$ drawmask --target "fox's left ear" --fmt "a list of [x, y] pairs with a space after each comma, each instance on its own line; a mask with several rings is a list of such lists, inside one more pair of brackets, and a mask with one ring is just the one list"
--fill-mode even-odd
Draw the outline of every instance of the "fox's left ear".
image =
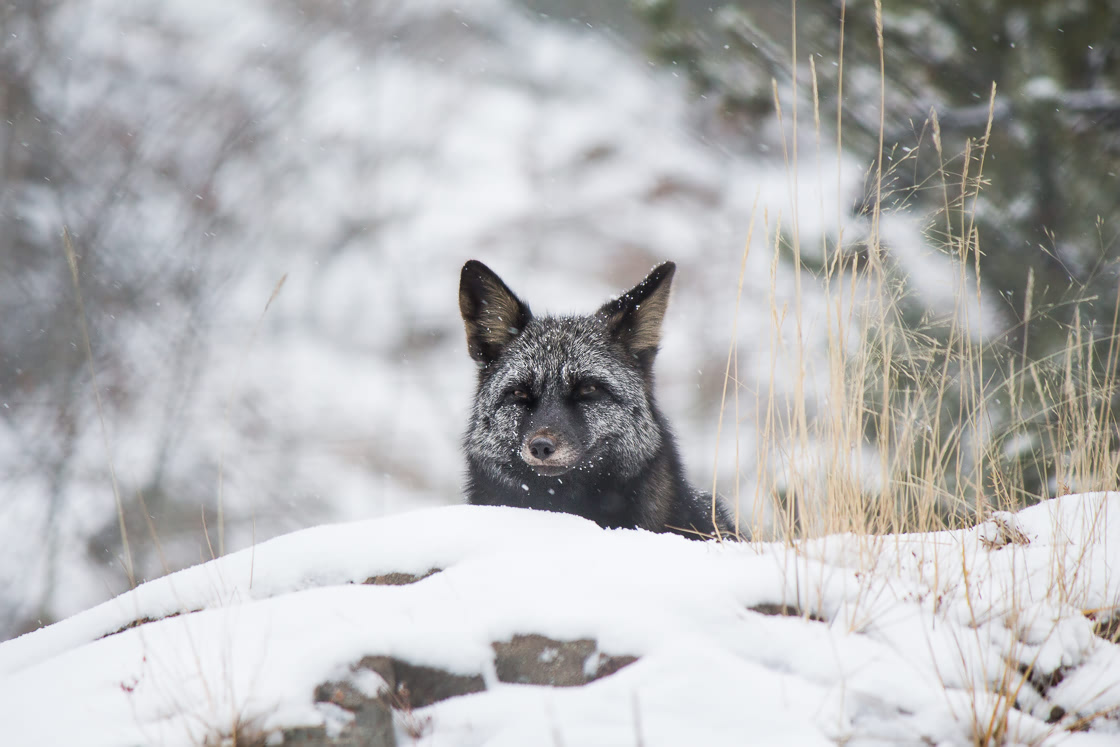
[[666, 313], [675, 266], [674, 262], [665, 262], [657, 267], [642, 281], [626, 293], [601, 307], [597, 314], [605, 320], [612, 335], [624, 344], [629, 351], [645, 364], [651, 363], [659, 345], [661, 324]]

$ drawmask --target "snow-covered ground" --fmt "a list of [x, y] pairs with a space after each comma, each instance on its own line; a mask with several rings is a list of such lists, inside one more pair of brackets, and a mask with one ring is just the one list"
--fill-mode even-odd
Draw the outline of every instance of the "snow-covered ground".
[[[344, 734], [352, 715], [313, 693], [322, 682], [346, 682], [372, 699], [382, 682], [357, 664], [366, 656], [385, 656], [452, 675], [481, 677], [480, 691], [395, 714], [399, 743], [518, 745], [541, 744], [973, 744], [975, 733], [1001, 734], [998, 744], [1107, 745], [1120, 740], [1120, 648], [1098, 624], [1117, 616], [1120, 599], [1120, 493], [1067, 496], [960, 531], [879, 537], [833, 536], [793, 545], [699, 542], [629, 530], [607, 531], [576, 517], [504, 508], [445, 507], [304, 530], [160, 579], [49, 627], [0, 644], [0, 719], [6, 744], [215, 744], [237, 719], [264, 733], [324, 724]], [[593, 671], [600, 655], [636, 657], [636, 661], [587, 685], [562, 687], [502, 682], [493, 644], [534, 633], [559, 642], [590, 638], [598, 651], [584, 664]], [[393, 572], [422, 578], [396, 587], [361, 582]]]

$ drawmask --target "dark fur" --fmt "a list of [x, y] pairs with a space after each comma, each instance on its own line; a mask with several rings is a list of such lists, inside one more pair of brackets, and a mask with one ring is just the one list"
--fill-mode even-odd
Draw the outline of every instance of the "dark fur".
[[[695, 538], [716, 534], [711, 497], [688, 486], [673, 436], [653, 397], [653, 365], [675, 265], [663, 263], [638, 285], [589, 316], [538, 317], [484, 264], [471, 260], [462, 269], [459, 299], [470, 354], [479, 365], [478, 388], [464, 443], [468, 466], [467, 497], [471, 504], [514, 506], [578, 514], [606, 527], [642, 528], [656, 532], [673, 531]], [[718, 501], [714, 509], [720, 533], [733, 532], [725, 507]]]

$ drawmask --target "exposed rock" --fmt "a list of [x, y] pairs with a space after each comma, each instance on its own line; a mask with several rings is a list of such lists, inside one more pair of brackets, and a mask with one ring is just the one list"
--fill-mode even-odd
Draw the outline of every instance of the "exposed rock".
[[168, 619], [179, 616], [183, 614], [189, 614], [200, 611], [199, 609], [184, 611], [170, 613], [161, 617], [151, 617], [145, 616], [134, 620], [124, 625], [117, 629], [103, 635], [102, 638], [106, 638], [121, 633], [130, 629], [161, 620]]
[[367, 578], [363, 583], [369, 585], [406, 585], [418, 582], [440, 572], [443, 569], [433, 568], [422, 574], [412, 574], [400, 572], [392, 572]]
[[812, 611], [804, 611], [796, 605], [781, 603], [762, 603], [747, 608], [752, 611], [769, 616], [780, 616], [799, 617], [818, 622], [828, 622], [827, 619]]
[[[394, 723], [415, 739], [423, 735], [429, 726], [429, 718], [415, 715], [414, 710], [454, 697], [486, 690], [481, 675], [461, 675], [430, 667], [413, 664], [391, 656], [376, 655], [364, 657], [353, 666], [351, 680], [325, 682], [315, 689], [314, 702], [333, 705], [353, 715], [353, 721], [333, 736], [326, 727], [302, 727], [283, 731], [283, 744], [304, 747], [397, 747]], [[603, 654], [594, 640], [557, 641], [540, 635], [516, 635], [509, 641], [492, 643], [498, 677], [501, 682], [567, 687], [583, 685], [614, 673], [636, 660], [633, 656]], [[375, 696], [357, 683], [370, 673], [377, 674], [384, 683]], [[391, 576], [404, 576], [408, 574], [387, 574]]]
[[496, 656], [496, 668], [499, 680], [503, 682], [567, 687], [582, 685], [613, 673], [637, 660], [632, 656], [611, 656], [599, 652], [597, 643], [589, 638], [570, 641], [558, 641], [536, 634], [514, 636], [509, 642], [496, 642], [492, 643]]
[[385, 680], [390, 694], [404, 700], [394, 705], [400, 709], [420, 708], [455, 696], [484, 691], [485, 686], [481, 675], [458, 675], [431, 667], [416, 665], [389, 656], [367, 656], [360, 661], [355, 669], [365, 669], [375, 672]]
[[354, 720], [342, 733], [332, 738], [327, 734], [327, 730], [321, 727], [315, 730], [306, 730], [304, 734], [285, 735], [285, 744], [321, 745], [368, 745], [372, 747], [395, 747], [396, 742], [392, 709], [383, 696], [369, 697], [348, 682], [328, 682], [316, 688], [315, 699], [318, 703], [329, 702], [354, 714]]

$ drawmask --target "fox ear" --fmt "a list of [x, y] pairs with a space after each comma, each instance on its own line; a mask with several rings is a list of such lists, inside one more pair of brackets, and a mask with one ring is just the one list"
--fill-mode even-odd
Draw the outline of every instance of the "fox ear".
[[642, 281], [626, 293], [601, 307], [597, 314], [604, 319], [612, 335], [623, 343], [631, 353], [648, 365], [657, 351], [660, 339], [660, 328], [667, 309], [671, 283], [675, 270], [675, 263], [665, 262], [657, 267]]
[[469, 353], [474, 360], [484, 365], [495, 361], [504, 348], [521, 332], [532, 317], [529, 307], [518, 299], [499, 277], [484, 264], [475, 260], [470, 260], [462, 267], [459, 295], [459, 307], [465, 326]]

